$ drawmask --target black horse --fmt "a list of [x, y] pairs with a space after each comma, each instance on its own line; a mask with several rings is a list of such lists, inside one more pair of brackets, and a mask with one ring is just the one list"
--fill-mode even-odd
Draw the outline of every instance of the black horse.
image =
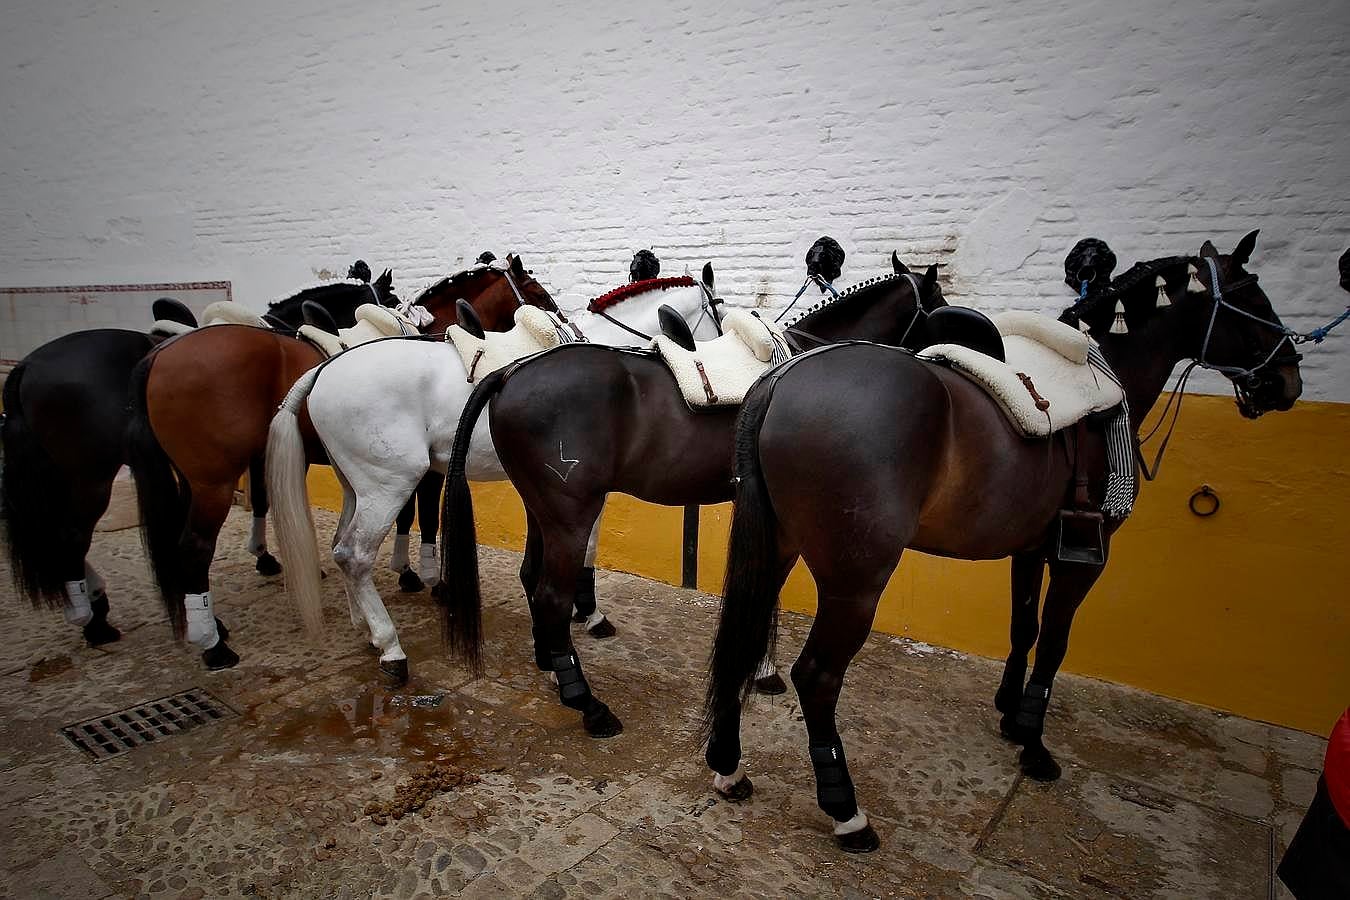
[[[126, 329], [93, 329], [62, 336], [30, 352], [9, 375], [3, 390], [4, 415], [0, 435], [5, 461], [0, 473], [0, 520], [16, 586], [37, 607], [65, 608], [68, 621], [81, 626], [91, 647], [116, 641], [121, 633], [106, 621], [109, 607], [105, 582], [86, 560], [96, 524], [108, 507], [114, 478], [125, 462], [124, 441], [132, 369], [162, 338]], [[319, 302], [343, 327], [353, 325], [357, 306], [378, 301], [382, 306], [398, 301], [392, 292], [392, 274], [387, 271], [375, 283], [341, 282], [311, 288], [271, 305], [268, 314], [291, 329], [303, 323], [301, 304], [308, 299]], [[267, 512], [265, 479], [260, 467], [249, 475], [256, 524]], [[258, 553], [257, 568], [262, 574], [277, 574], [280, 565], [264, 550]]]

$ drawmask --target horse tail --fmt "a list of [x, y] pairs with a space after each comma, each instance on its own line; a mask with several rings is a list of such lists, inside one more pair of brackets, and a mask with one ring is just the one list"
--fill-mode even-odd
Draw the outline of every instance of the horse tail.
[[270, 424], [266, 452], [267, 487], [274, 528], [287, 586], [306, 631], [313, 637], [318, 637], [323, 631], [322, 603], [316, 533], [308, 498], [306, 480], [306, 452], [298, 421], [299, 409], [311, 392], [322, 366], [317, 366], [304, 374], [290, 389]]
[[705, 739], [712, 734], [714, 723], [739, 708], [750, 692], [761, 661], [772, 658], [776, 636], [781, 578], [777, 519], [763, 477], [759, 454], [758, 437], [772, 398], [774, 380], [762, 381], [748, 396], [737, 419], [735, 439], [735, 493], [720, 620], [710, 660], [702, 732]]
[[477, 674], [482, 671], [481, 596], [473, 505], [466, 472], [467, 457], [476, 423], [483, 409], [505, 382], [505, 369], [491, 373], [477, 384], [467, 400], [459, 422], [449, 462], [442, 504], [441, 535], [442, 544], [441, 579], [444, 600], [443, 617], [444, 636], [449, 647]]
[[138, 363], [132, 373], [130, 385], [130, 419], [127, 435], [127, 460], [134, 478], [142, 522], [141, 531], [143, 544], [167, 614], [176, 636], [184, 635], [185, 619], [180, 593], [179, 548], [191, 499], [190, 484], [180, 474], [158, 440], [150, 422], [146, 393], [156, 354], [151, 354]]
[[29, 598], [35, 608], [62, 608], [66, 603], [59, 551], [63, 543], [58, 537], [72, 528], [67, 519], [72, 504], [66, 478], [31, 428], [21, 402], [20, 389], [27, 366], [21, 362], [8, 376], [3, 389], [3, 418], [0, 427], [0, 445], [3, 449], [3, 463], [0, 467], [0, 522], [16, 588]]

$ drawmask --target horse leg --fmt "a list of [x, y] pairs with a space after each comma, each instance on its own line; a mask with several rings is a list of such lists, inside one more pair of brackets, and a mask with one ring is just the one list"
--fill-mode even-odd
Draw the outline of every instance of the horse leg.
[[1051, 576], [1044, 603], [1041, 632], [1036, 651], [1036, 659], [1015, 718], [1014, 737], [1024, 747], [1020, 759], [1020, 766], [1025, 775], [1039, 781], [1053, 781], [1061, 776], [1061, 768], [1043, 744], [1044, 723], [1054, 679], [1066, 654], [1069, 635], [1075, 613], [1082, 601], [1102, 572], [1103, 567], [1053, 561], [1050, 565]]
[[340, 536], [334, 548], [334, 558], [345, 579], [349, 597], [360, 609], [369, 628], [370, 642], [380, 653], [379, 667], [396, 688], [406, 684], [409, 676], [407, 657], [400, 644], [396, 629], [374, 584], [372, 576], [379, 548], [393, 523], [399, 508], [399, 499], [412, 491], [413, 483], [403, 485], [391, 485], [389, 490], [357, 498], [352, 519]]
[[179, 544], [184, 609], [186, 613], [186, 639], [201, 649], [203, 662], [210, 671], [233, 667], [240, 659], [226, 643], [228, 632], [214, 615], [209, 582], [209, 572], [218, 536], [233, 501], [234, 483], [227, 482], [213, 485], [194, 485], [187, 524]]
[[584, 559], [588, 530], [599, 511], [598, 503], [592, 510], [578, 510], [576, 515], [567, 515], [571, 522], [554, 520], [543, 534], [543, 568], [531, 608], [536, 663], [541, 670], [551, 672], [557, 684], [560, 701], [566, 706], [582, 713], [583, 725], [591, 737], [604, 738], [622, 733], [622, 724], [606, 705], [594, 696], [582, 671], [580, 659], [570, 635], [569, 620], [577, 583]]
[[[343, 504], [330, 549], [335, 549], [350, 525], [355, 511], [356, 495], [349, 481], [340, 468], [335, 464], [330, 466], [343, 492]], [[352, 593], [344, 583], [344, 592], [347, 596], [349, 607], [349, 614], [353, 627], [360, 628], [366, 624], [364, 615], [360, 610]], [[373, 642], [369, 644], [372, 650], [376, 648]]]
[[252, 508], [252, 520], [247, 550], [256, 557], [255, 569], [260, 574], [270, 577], [281, 573], [281, 565], [267, 549], [266, 542], [266, 516], [269, 509], [264, 458], [260, 456], [251, 461], [249, 469], [249, 481], [250, 501]]
[[808, 733], [809, 753], [816, 777], [818, 806], [834, 820], [834, 834], [842, 850], [857, 853], [875, 851], [880, 842], [865, 813], [859, 808], [836, 722], [836, 709], [846, 669], [867, 638], [885, 580], [885, 576], [859, 588], [848, 576], [820, 580], [818, 612], [800, 657], [792, 667], [791, 676], [799, 697]]
[[595, 592], [595, 560], [603, 511], [603, 507], [601, 513], [596, 517], [589, 534], [584, 563], [578, 578], [574, 607], [573, 621], [584, 623], [587, 632], [597, 639], [603, 639], [615, 636], [617, 632], [604, 613], [598, 610]]
[[439, 582], [440, 577], [439, 564], [436, 553], [439, 524], [441, 494], [445, 478], [444, 474], [430, 468], [416, 487], [416, 500], [419, 513], [419, 523], [421, 538], [418, 562], [418, 574], [423, 582], [434, 588]]
[[81, 626], [88, 646], [95, 647], [120, 640], [121, 632], [108, 623], [109, 603], [106, 591], [106, 583], [89, 562], [87, 558], [96, 525], [106, 510], [111, 498], [112, 480], [70, 486], [74, 504], [67, 528], [53, 538], [60, 546], [58, 553], [63, 558], [62, 567], [67, 574], [65, 585], [68, 603], [64, 613], [68, 623]]
[[388, 567], [399, 574], [398, 583], [401, 591], [407, 593], [416, 593], [424, 589], [425, 585], [423, 581], [410, 565], [409, 552], [410, 532], [416, 513], [416, 496], [410, 496], [397, 515], [395, 524], [396, 530], [393, 549]]
[[527, 534], [519, 576], [530, 608], [533, 609], [534, 596], [538, 586], [542, 564], [542, 536], [539, 526], [532, 513], [527, 508], [526, 512], [527, 526]]
[[1029, 654], [1039, 635], [1039, 613], [1045, 558], [1040, 552], [1029, 551], [1013, 555], [1011, 569], [1011, 611], [1010, 640], [1011, 648], [994, 702], [997, 710], [1003, 714], [1000, 727], [1004, 736], [1011, 738], [1015, 735], [1014, 721], [1022, 698]]

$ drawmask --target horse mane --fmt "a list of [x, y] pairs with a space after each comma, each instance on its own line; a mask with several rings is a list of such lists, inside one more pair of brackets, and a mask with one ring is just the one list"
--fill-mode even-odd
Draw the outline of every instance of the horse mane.
[[370, 284], [354, 279], [343, 279], [304, 288], [269, 304], [268, 314], [281, 317], [298, 312], [303, 303], [310, 300], [320, 302], [338, 291], [349, 291], [357, 288], [371, 296], [371, 302], [375, 302]]
[[1195, 263], [1197, 259], [1187, 256], [1171, 256], [1137, 263], [1098, 290], [1090, 292], [1088, 296], [1079, 300], [1060, 314], [1059, 321], [1076, 326], [1082, 320], [1095, 320], [1113, 312], [1117, 301], [1124, 303], [1127, 308], [1134, 305], [1136, 295], [1141, 294], [1140, 288], [1146, 285], [1148, 302], [1153, 303], [1156, 296], [1154, 289], [1157, 276], [1161, 274], [1167, 282], [1169, 293], [1175, 289], [1174, 280], [1188, 277], [1182, 266]]
[[809, 317], [822, 313], [864, 290], [880, 285], [906, 278], [904, 274], [894, 273], [890, 273], [870, 278], [850, 286], [836, 296], [829, 295], [788, 322], [784, 327], [797, 327]]
[[488, 264], [482, 264], [441, 278], [420, 292], [413, 301], [413, 305], [426, 306], [426, 301], [429, 297], [446, 289], [457, 281], [467, 281], [489, 271], [494, 271], [493, 267]]
[[591, 312], [600, 312], [637, 295], [656, 290], [666, 290], [678, 287], [692, 287], [698, 284], [693, 277], [685, 275], [676, 277], [660, 277], [633, 282], [621, 286], [592, 300], [586, 308]]

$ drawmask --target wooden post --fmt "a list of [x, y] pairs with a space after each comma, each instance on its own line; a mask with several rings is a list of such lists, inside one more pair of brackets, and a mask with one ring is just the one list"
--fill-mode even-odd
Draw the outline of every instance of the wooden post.
[[688, 505], [684, 507], [683, 528], [682, 579], [682, 588], [697, 589], [698, 546], [699, 526], [699, 505]]

